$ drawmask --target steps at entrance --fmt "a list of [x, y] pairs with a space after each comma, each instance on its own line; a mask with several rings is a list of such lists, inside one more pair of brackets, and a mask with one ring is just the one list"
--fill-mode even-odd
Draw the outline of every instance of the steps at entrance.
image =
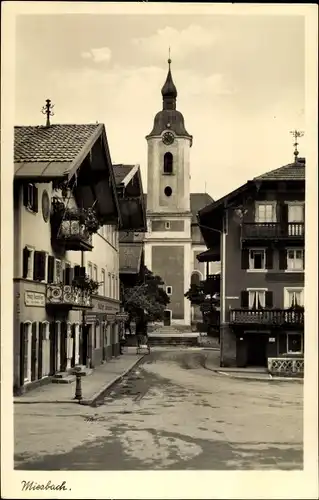
[[66, 384], [73, 383], [76, 379], [75, 375], [71, 374], [68, 372], [59, 372], [54, 375], [51, 380], [52, 383], [61, 384]]
[[162, 326], [158, 328], [154, 331], [148, 334], [150, 345], [181, 345], [198, 346], [198, 338], [199, 336], [197, 332], [194, 333], [189, 331], [183, 332], [171, 325], [169, 326]]

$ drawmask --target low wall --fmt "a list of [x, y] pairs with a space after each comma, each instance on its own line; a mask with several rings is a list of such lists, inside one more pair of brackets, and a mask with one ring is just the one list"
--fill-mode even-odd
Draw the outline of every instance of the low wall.
[[273, 358], [268, 358], [268, 371], [271, 375], [285, 377], [298, 377], [302, 378], [304, 375], [304, 359], [302, 358], [290, 357], [292, 358], [284, 357], [279, 357]]

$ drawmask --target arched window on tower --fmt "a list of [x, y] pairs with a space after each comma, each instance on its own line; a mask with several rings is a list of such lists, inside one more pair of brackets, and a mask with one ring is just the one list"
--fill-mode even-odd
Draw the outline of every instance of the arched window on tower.
[[164, 154], [164, 174], [172, 174], [173, 172], [173, 157], [172, 153], [168, 152]]

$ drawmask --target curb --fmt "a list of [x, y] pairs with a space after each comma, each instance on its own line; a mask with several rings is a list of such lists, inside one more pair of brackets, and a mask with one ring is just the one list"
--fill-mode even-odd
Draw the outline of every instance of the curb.
[[243, 380], [250, 381], [274, 382], [286, 382], [303, 383], [303, 378], [295, 377], [297, 378], [289, 377], [277, 377], [269, 376], [269, 378], [255, 376], [257, 377], [248, 377], [244, 375], [246, 374], [240, 375], [234, 375], [234, 373], [240, 373], [238, 372], [232, 372], [215, 369], [210, 369], [212, 368], [205, 367], [206, 369], [211, 371], [219, 375], [225, 375], [230, 377], [230, 378]]
[[118, 375], [112, 380], [106, 384], [97, 392], [90, 398], [86, 399], [79, 400], [79, 404], [83, 405], [88, 406], [94, 405], [104, 392], [111, 389], [114, 385], [124, 378], [134, 367], [138, 365], [141, 361], [148, 354], [143, 354], [130, 365], [125, 371]]

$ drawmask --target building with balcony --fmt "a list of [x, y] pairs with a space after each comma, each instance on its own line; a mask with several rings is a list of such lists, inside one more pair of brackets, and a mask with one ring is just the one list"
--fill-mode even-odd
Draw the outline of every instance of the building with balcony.
[[220, 310], [221, 366], [267, 366], [274, 360], [303, 358], [304, 344], [304, 261], [305, 207], [305, 159], [296, 157], [294, 162], [266, 173], [254, 179], [198, 212], [198, 220], [208, 249], [198, 257], [202, 262], [221, 261], [220, 298]]
[[[111, 161], [104, 124], [71, 125], [36, 126], [15, 127], [14, 134], [14, 372], [14, 391], [21, 392], [69, 371], [75, 365], [95, 366], [119, 354], [119, 340], [118, 336], [120, 303], [119, 262], [119, 231], [132, 230], [135, 223], [137, 231], [143, 224], [143, 203], [136, 203], [134, 221], [127, 221], [127, 210], [126, 192], [119, 192]], [[131, 175], [136, 192], [141, 191], [139, 167]]]

